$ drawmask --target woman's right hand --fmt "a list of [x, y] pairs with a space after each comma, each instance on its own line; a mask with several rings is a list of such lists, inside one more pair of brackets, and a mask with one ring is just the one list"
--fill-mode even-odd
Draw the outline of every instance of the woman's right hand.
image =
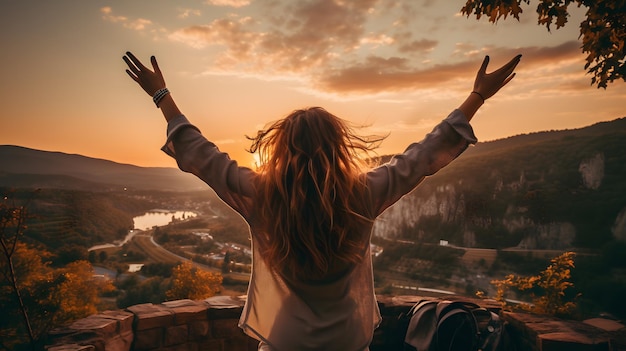
[[155, 57], [151, 55], [151, 63], [154, 71], [152, 71], [142, 64], [140, 60], [135, 57], [131, 52], [127, 52], [123, 59], [128, 66], [126, 72], [134, 81], [138, 83], [145, 92], [152, 97], [158, 90], [166, 87], [165, 81], [159, 68]]
[[520, 54], [515, 57], [507, 63], [493, 72], [487, 74], [486, 71], [489, 61], [489, 56], [486, 56], [477, 74], [474, 85], [474, 92], [478, 93], [484, 100], [488, 99], [500, 90], [504, 86], [515, 77], [514, 69], [520, 61], [522, 55]]

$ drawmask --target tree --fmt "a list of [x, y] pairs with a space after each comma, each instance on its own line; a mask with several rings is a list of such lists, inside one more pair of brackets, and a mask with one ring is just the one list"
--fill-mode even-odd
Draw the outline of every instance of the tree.
[[520, 304], [521, 308], [535, 313], [562, 316], [567, 316], [573, 313], [577, 307], [575, 301], [567, 301], [566, 295], [566, 291], [574, 286], [571, 281], [571, 271], [574, 267], [575, 252], [564, 252], [564, 253], [552, 259], [551, 264], [537, 275], [529, 276], [516, 276], [512, 274], [507, 275], [504, 280], [494, 280], [491, 282], [496, 288], [496, 295], [494, 299], [502, 304], [503, 308], [507, 308], [506, 294], [511, 287], [515, 288], [520, 291], [531, 291], [532, 304]]
[[224, 256], [222, 267], [222, 271], [223, 273], [227, 273], [231, 271], [231, 260], [232, 260], [230, 251], [227, 251]]
[[105, 262], [108, 257], [108, 255], [106, 251], [100, 251], [98, 255], [100, 262]]
[[93, 269], [91, 265], [88, 261], [81, 260], [70, 263], [64, 267], [54, 270], [52, 274], [54, 278], [54, 283], [47, 298], [54, 306], [58, 306], [58, 311], [51, 318], [51, 324], [56, 326], [94, 314], [98, 313], [97, 306], [99, 303], [99, 295], [103, 293], [112, 291], [114, 288], [109, 279], [95, 278]]
[[173, 268], [171, 286], [166, 293], [167, 298], [171, 300], [182, 299], [204, 299], [213, 296], [219, 291], [223, 279], [221, 274], [205, 271], [195, 268], [191, 262], [187, 261]]
[[119, 283], [118, 288], [124, 290], [122, 294], [118, 296], [116, 303], [119, 308], [125, 308], [132, 305], [147, 303], [153, 303], [157, 304], [166, 300], [166, 296], [165, 294], [169, 280], [159, 276], [155, 276], [142, 281], [140, 281], [137, 275], [131, 275]]
[[54, 256], [46, 250], [29, 246], [19, 240], [26, 226], [27, 213], [26, 207], [9, 204], [6, 198], [4, 202], [0, 202], [0, 242], [3, 254], [0, 260], [0, 309], [2, 316], [0, 320], [0, 347], [7, 350], [36, 349], [43, 337], [50, 329], [97, 312], [98, 296], [103, 292], [112, 290], [113, 287], [109, 281], [94, 278], [92, 266], [86, 261], [73, 262], [64, 267], [52, 268], [49, 260]]
[[94, 250], [90, 250], [88, 254], [88, 259], [91, 264], [96, 263], [97, 260], [96, 253]]
[[[538, 15], [538, 25], [544, 25], [550, 32], [552, 23], [558, 29], [566, 25], [569, 16], [568, 7], [572, 4], [587, 7], [586, 17], [580, 24], [580, 34], [578, 38], [582, 38], [582, 52], [587, 54], [585, 68], [592, 75], [591, 84], [596, 84], [598, 88], [606, 88], [608, 84], [621, 79], [626, 81], [626, 0], [539, 0], [536, 11]], [[494, 24], [501, 18], [511, 16], [519, 20], [519, 16], [522, 12], [521, 3], [530, 4], [531, 0], [468, 0], [460, 11], [468, 17], [473, 14], [478, 20], [484, 15]]]
[[0, 242], [4, 259], [0, 264], [1, 269], [4, 280], [10, 286], [11, 291], [18, 303], [24, 325], [31, 345], [34, 345], [35, 340], [27, 309], [26, 309], [19, 285], [20, 280], [15, 268], [15, 255], [18, 249], [19, 238], [23, 233], [26, 228], [25, 224], [27, 216], [26, 207], [7, 203], [8, 197], [4, 197], [4, 201], [0, 203]]
[[[9, 292], [15, 289], [10, 282], [5, 279], [0, 282], [0, 309], [4, 312], [0, 324], [1, 339], [6, 340], [12, 345], [28, 343], [35, 346], [47, 332], [52, 328], [60, 326], [77, 319], [96, 313], [100, 294], [114, 289], [109, 280], [95, 278], [91, 264], [86, 261], [77, 261], [60, 268], [51, 268], [49, 260], [54, 256], [46, 250], [31, 247], [21, 242], [17, 242], [12, 258], [15, 274], [16, 286], [22, 301], [17, 303], [17, 294]], [[28, 315], [28, 322], [20, 323], [18, 315]], [[7, 263], [3, 261], [0, 266], [3, 272], [7, 270]], [[12, 350], [17, 347], [7, 347]]]
[[174, 268], [175, 264], [164, 262], [158, 262], [154, 263], [148, 263], [143, 266], [140, 271], [142, 275], [149, 276], [158, 276], [162, 277], [167, 278], [171, 277], [173, 268]]
[[83, 246], [72, 244], [68, 245], [64, 245], [59, 248], [56, 253], [56, 257], [54, 260], [54, 264], [59, 266], [68, 264], [72, 262], [86, 260], [88, 257], [88, 253], [87, 249]]

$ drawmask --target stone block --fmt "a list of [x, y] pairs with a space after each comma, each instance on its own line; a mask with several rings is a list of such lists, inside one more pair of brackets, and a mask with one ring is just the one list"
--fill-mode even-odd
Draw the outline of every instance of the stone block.
[[213, 351], [210, 349], [199, 349], [198, 345], [194, 343], [185, 343], [187, 344], [177, 345], [171, 346], [163, 348], [159, 348], [158, 351], [200, 351], [198, 350], [207, 351]]
[[180, 345], [187, 343], [188, 339], [188, 325], [177, 325], [166, 328], [165, 333], [165, 339], [164, 344], [165, 346]]
[[54, 344], [69, 343], [67, 344], [75, 343], [83, 345], [92, 345], [99, 351], [104, 349], [104, 340], [111, 336], [102, 336], [91, 330], [79, 330], [74, 333], [65, 337], [56, 340]]
[[[198, 344], [192, 343], [188, 343], [186, 344], [173, 346], [167, 347], [163, 349], [159, 349], [159, 351], [200, 351]], [[212, 351], [210, 350], [206, 350], [207, 351]], [[204, 350], [202, 350], [202, 351], [206, 351]]]
[[248, 351], [248, 337], [244, 335], [239, 336], [227, 338], [228, 339], [224, 339], [224, 350], [233, 351]]
[[199, 350], [214, 351], [229, 351], [224, 348], [224, 343], [222, 339], [208, 339], [198, 343], [198, 346]]
[[242, 307], [245, 303], [244, 299], [238, 297], [226, 296], [214, 296], [204, 300], [205, 303], [214, 308], [220, 308], [224, 307], [228, 308], [233, 307]]
[[548, 333], [564, 331], [564, 326], [560, 324], [560, 321], [550, 317], [537, 315], [526, 313], [505, 312], [503, 315], [503, 319], [509, 323], [518, 332], [520, 337], [536, 342], [538, 335]]
[[243, 310], [244, 301], [240, 299], [235, 298], [228, 296], [215, 296], [204, 300], [204, 303], [208, 305], [209, 309], [208, 314], [209, 319], [222, 319], [239, 318]]
[[572, 332], [553, 332], [555, 333], [540, 334], [538, 340], [539, 351], [558, 351], [562, 350], [575, 351], [609, 351], [608, 339], [595, 339], [583, 334]]
[[242, 330], [238, 326], [238, 319], [218, 319], [212, 321], [211, 330], [214, 338], [228, 338], [243, 335], [245, 335]]
[[195, 305], [199, 303], [194, 300], [188, 299], [181, 299], [179, 300], [166, 301], [161, 304], [170, 308], [181, 307], [187, 306], [191, 306]]
[[193, 301], [194, 300], [177, 300], [175, 301], [164, 302], [163, 305], [167, 307], [174, 315], [174, 323], [177, 325], [183, 324], [187, 324], [193, 320], [204, 320], [208, 319], [208, 311], [209, 307], [206, 303]]
[[68, 345], [75, 344], [75, 341], [72, 340], [72, 335], [76, 333], [76, 330], [71, 329], [67, 327], [61, 327], [52, 329], [48, 333], [48, 345], [54, 346], [58, 346], [68, 344]]
[[[589, 324], [572, 320], [564, 320], [553, 317], [526, 313], [515, 313], [507, 312], [503, 314], [504, 318], [510, 325], [511, 334], [512, 338], [525, 344], [533, 344], [533, 349], [544, 351], [560, 350], [603, 351], [608, 351], [609, 347], [610, 333], [605, 330], [601, 329]], [[527, 346], [523, 349], [529, 349]]]
[[583, 323], [587, 324], [606, 331], [617, 331], [622, 330], [626, 331], [626, 326], [619, 322], [612, 320], [604, 318], [592, 318], [583, 321]]
[[114, 319], [107, 318], [100, 315], [92, 315], [85, 318], [80, 319], [72, 323], [69, 328], [78, 331], [91, 331], [98, 335], [106, 337], [114, 335], [118, 332], [118, 320]]
[[66, 326], [63, 327], [60, 327], [51, 329], [48, 333], [48, 337], [51, 339], [55, 339], [64, 337], [75, 333], [77, 331]]
[[132, 327], [134, 319], [134, 314], [126, 311], [120, 310], [113, 311], [104, 311], [98, 315], [102, 318], [116, 320], [118, 321], [118, 328], [117, 332], [121, 334], [128, 331], [132, 331]]
[[127, 308], [127, 310], [135, 315], [135, 324], [134, 329], [137, 331], [156, 328], [159, 327], [166, 327], [174, 325], [174, 314], [167, 307], [162, 306], [149, 303], [147, 304], [135, 305]]
[[[504, 350], [510, 349], [524, 351], [538, 351], [538, 348], [536, 339], [531, 340], [525, 337], [520, 330], [514, 327], [509, 323], [504, 325], [506, 332], [506, 337], [503, 341], [505, 342], [505, 346]], [[506, 348], [506, 345], [512, 345], [513, 347]]]
[[198, 321], [191, 321], [188, 326], [189, 328], [189, 340], [200, 340], [210, 335], [210, 325], [208, 320], [202, 320]]
[[132, 350], [135, 351], [149, 350], [154, 349], [161, 346], [162, 342], [164, 338], [164, 328], [155, 328], [153, 329], [148, 329], [135, 332], [134, 339], [134, 344]]
[[208, 313], [208, 317], [210, 320], [231, 319], [239, 319], [243, 310], [242, 307], [235, 307], [231, 308], [223, 308], [217, 309], [213, 308], [209, 308]]
[[95, 346], [91, 345], [66, 344], [62, 345], [52, 346], [46, 348], [47, 351], [96, 351]]
[[105, 351], [131, 351], [132, 345], [134, 338], [134, 334], [131, 329], [131, 331], [127, 331], [109, 339], [105, 340]]
[[248, 351], [257, 351], [258, 349], [259, 341], [253, 338], [249, 337], [248, 338]]

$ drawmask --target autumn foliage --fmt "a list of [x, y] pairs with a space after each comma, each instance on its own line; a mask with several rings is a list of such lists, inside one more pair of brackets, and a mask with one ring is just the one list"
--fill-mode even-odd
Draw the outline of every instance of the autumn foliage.
[[523, 303], [518, 306], [524, 310], [535, 313], [559, 316], [571, 316], [574, 312], [576, 308], [576, 302], [566, 299], [566, 291], [574, 286], [571, 280], [571, 271], [574, 267], [575, 252], [566, 252], [550, 260], [551, 264], [537, 275], [529, 276], [517, 276], [513, 274], [509, 274], [502, 280], [494, 280], [491, 282], [496, 288], [496, 295], [494, 298], [505, 308], [510, 308], [506, 300], [507, 294], [511, 288], [516, 289], [521, 292], [529, 292], [532, 299], [532, 303]]
[[213, 296], [220, 291], [223, 278], [221, 274], [206, 271], [195, 268], [191, 262], [187, 261], [175, 267], [172, 272], [172, 279], [170, 288], [166, 293], [167, 298], [171, 300], [184, 299], [190, 299], [195, 300], [204, 299]]
[[46, 250], [25, 244], [19, 240], [26, 226], [27, 212], [25, 207], [8, 203], [6, 197], [4, 202], [0, 203], [0, 242], [2, 250], [0, 257], [0, 310], [2, 314], [0, 321], [0, 350], [37, 349], [48, 330], [60, 326], [72, 321], [96, 313], [100, 294], [114, 289], [110, 281], [94, 277], [93, 268], [88, 261], [75, 261], [63, 267], [55, 267], [51, 265], [52, 254]]
[[[90, 263], [86, 261], [77, 261], [60, 268], [51, 267], [48, 260], [51, 256], [49, 252], [17, 242], [13, 262], [16, 272], [16, 280], [32, 329], [34, 341], [38, 341], [50, 329], [96, 313], [100, 294], [114, 289], [110, 281], [94, 277], [93, 269]], [[26, 334], [14, 292], [7, 280], [1, 280], [0, 285], [0, 305], [4, 315], [0, 324], [0, 334], [2, 339], [19, 343], [26, 341]], [[5, 272], [7, 268], [7, 262], [3, 259], [0, 263], [0, 269]]]
[[[608, 84], [620, 79], [626, 81], [626, 0], [538, 0], [536, 11], [538, 15], [538, 24], [544, 26], [550, 31], [553, 24], [559, 29], [567, 24], [569, 15], [568, 7], [572, 5], [587, 7], [586, 17], [580, 24], [580, 37], [582, 41], [582, 52], [587, 54], [585, 68], [592, 77], [591, 85], [595, 84], [599, 88], [606, 88]], [[529, 5], [532, 0], [468, 0], [461, 10], [466, 16], [475, 15], [478, 20], [485, 15], [491, 23], [495, 23], [501, 18], [512, 17], [519, 20], [522, 9], [522, 2]]]

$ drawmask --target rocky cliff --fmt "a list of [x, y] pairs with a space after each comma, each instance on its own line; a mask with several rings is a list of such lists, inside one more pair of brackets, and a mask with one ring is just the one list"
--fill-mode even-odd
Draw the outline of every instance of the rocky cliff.
[[374, 235], [387, 238], [400, 238], [406, 240], [434, 242], [444, 239], [455, 245], [471, 247], [489, 247], [493, 248], [516, 247], [528, 249], [566, 249], [574, 247], [596, 247], [614, 239], [626, 241], [626, 153], [626, 118], [577, 130], [531, 134], [480, 144], [471, 149], [437, 174], [427, 179], [416, 189], [386, 211], [375, 224]]

